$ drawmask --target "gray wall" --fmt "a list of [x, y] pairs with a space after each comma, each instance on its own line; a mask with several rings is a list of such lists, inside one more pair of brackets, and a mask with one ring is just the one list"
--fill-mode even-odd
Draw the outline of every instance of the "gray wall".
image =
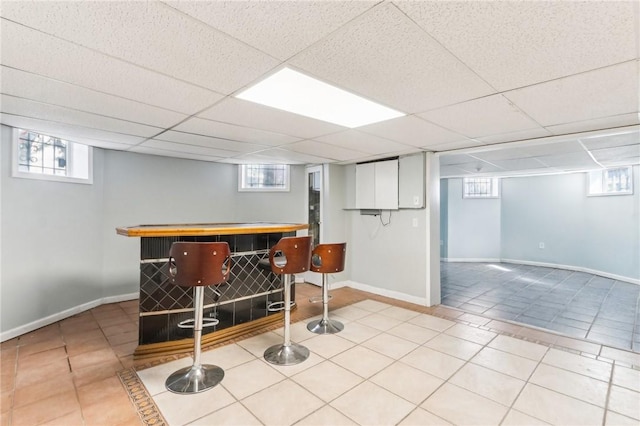
[[[533, 261], [580, 267], [638, 280], [640, 276], [640, 167], [634, 165], [634, 195], [586, 197], [586, 175], [581, 173], [536, 177], [511, 178], [503, 180], [502, 215], [502, 259]], [[539, 242], [544, 242], [545, 249], [539, 249]]]
[[15, 178], [11, 178], [11, 144], [12, 130], [2, 125], [1, 130], [2, 220], [0, 295], [1, 299], [1, 328], [5, 331], [63, 311], [70, 308], [101, 297], [103, 284], [102, 267], [103, 248], [102, 243], [104, 155], [101, 150], [94, 150], [94, 181], [92, 185]]
[[[444, 233], [447, 237], [446, 246], [446, 258], [453, 260], [458, 259], [499, 259], [501, 255], [501, 199], [480, 199], [462, 198], [462, 179], [457, 179], [447, 179], [443, 181], [443, 185], [447, 187], [447, 206], [441, 209], [441, 225], [447, 226]], [[446, 214], [446, 220], [442, 219]]]
[[[585, 173], [506, 178], [502, 179], [502, 194], [500, 200], [476, 200], [462, 199], [461, 179], [445, 179], [442, 184], [448, 189], [447, 206], [441, 209], [442, 215], [447, 214], [447, 259], [498, 258], [504, 260], [551, 264], [595, 271], [636, 280], [640, 278], [640, 167], [634, 166], [634, 195], [586, 197], [587, 179]], [[539, 243], [544, 243], [544, 249], [539, 248]]]
[[137, 293], [139, 289], [139, 239], [120, 236], [115, 233], [115, 227], [152, 223], [263, 221], [277, 221], [306, 222], [304, 199], [304, 166], [292, 167], [292, 183], [290, 193], [237, 193], [237, 166], [98, 149], [94, 149], [94, 184], [88, 185], [12, 178], [10, 163], [11, 129], [2, 125], [0, 200], [2, 207], [0, 228], [2, 232], [0, 269], [1, 333], [106, 297]]

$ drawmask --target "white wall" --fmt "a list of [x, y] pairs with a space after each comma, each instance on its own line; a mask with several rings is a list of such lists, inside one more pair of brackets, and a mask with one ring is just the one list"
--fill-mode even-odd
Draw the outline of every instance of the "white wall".
[[455, 179], [446, 179], [444, 183], [447, 187], [447, 207], [441, 211], [443, 216], [447, 215], [446, 219], [442, 220], [442, 224], [447, 224], [446, 259], [451, 260], [467, 260], [476, 259], [495, 260], [501, 257], [501, 199], [481, 199], [463, 198], [462, 178]]
[[139, 239], [116, 235], [115, 227], [149, 223], [229, 222], [252, 221], [306, 222], [304, 199], [304, 166], [293, 167], [291, 191], [273, 196], [261, 193], [237, 193], [237, 166], [98, 149], [94, 149], [94, 185], [87, 185], [12, 178], [10, 164], [11, 128], [2, 125], [0, 196], [2, 207], [0, 226], [2, 232], [0, 270], [0, 329], [3, 339], [18, 329], [29, 332], [29, 327], [60, 319], [55, 316], [93, 302], [125, 295], [136, 294], [139, 290]]
[[[451, 260], [494, 258], [509, 261], [554, 265], [604, 274], [637, 282], [640, 280], [640, 167], [634, 165], [634, 195], [586, 197], [587, 180], [585, 173], [525, 177], [503, 178], [501, 199], [495, 200], [476, 200], [462, 199], [461, 179], [449, 179], [442, 184], [448, 188], [448, 205], [440, 211], [447, 214], [446, 226], [447, 240], [447, 258]], [[539, 248], [540, 243], [544, 243], [544, 249]]]

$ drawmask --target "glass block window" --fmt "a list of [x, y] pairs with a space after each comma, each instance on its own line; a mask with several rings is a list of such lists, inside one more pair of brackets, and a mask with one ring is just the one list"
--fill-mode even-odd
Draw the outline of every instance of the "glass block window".
[[499, 198], [499, 178], [463, 178], [463, 198]]
[[239, 166], [239, 182], [238, 187], [239, 191], [289, 191], [290, 176], [288, 165], [266, 164], [244, 164]]
[[588, 173], [588, 196], [613, 195], [622, 195], [633, 194], [633, 183], [632, 166], [625, 167], [592, 171]]
[[13, 162], [13, 177], [18, 177], [38, 179], [84, 183], [92, 183], [92, 175], [91, 171], [92, 153], [90, 147], [68, 141], [58, 137], [43, 134], [30, 130], [14, 129]]

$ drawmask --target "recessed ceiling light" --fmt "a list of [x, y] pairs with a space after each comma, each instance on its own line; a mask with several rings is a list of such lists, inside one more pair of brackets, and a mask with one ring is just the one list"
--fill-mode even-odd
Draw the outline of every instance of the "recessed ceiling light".
[[357, 127], [403, 116], [403, 113], [376, 103], [305, 75], [301, 73], [288, 68], [284, 68], [276, 73], [236, 95], [236, 97], [242, 99], [301, 115], [351, 128]]

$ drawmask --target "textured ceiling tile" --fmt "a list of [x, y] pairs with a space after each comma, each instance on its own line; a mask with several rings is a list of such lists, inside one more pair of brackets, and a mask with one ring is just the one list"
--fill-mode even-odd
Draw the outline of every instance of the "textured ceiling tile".
[[409, 147], [405, 145], [375, 136], [354, 130], [349, 130], [317, 138], [316, 140], [348, 149], [363, 152], [370, 154], [384, 154], [407, 150]]
[[633, 130], [631, 131], [625, 131], [617, 132], [607, 135], [580, 138], [580, 140], [587, 149], [591, 150], [614, 147], [640, 144], [640, 130]]
[[440, 144], [450, 142], [459, 141], [463, 136], [442, 128], [419, 118], [415, 116], [406, 116], [361, 127], [357, 129], [363, 132], [393, 140], [397, 142], [416, 147], [421, 147], [432, 144]]
[[221, 99], [222, 95], [177, 80], [98, 53], [7, 21], [3, 19], [1, 28], [2, 46], [1, 64], [21, 70], [37, 74], [97, 91], [187, 114], [193, 114]]
[[174, 128], [176, 130], [213, 137], [265, 145], [276, 146], [296, 141], [300, 138], [278, 133], [236, 125], [194, 117], [192, 117]]
[[540, 162], [550, 167], [561, 167], [567, 169], [586, 168], [597, 168], [598, 166], [589, 155], [586, 151], [581, 152], [577, 152], [558, 154], [553, 154], [536, 157]]
[[239, 89], [276, 65], [278, 61], [251, 47], [194, 20], [159, 2], [83, 1], [77, 2], [19, 2], [3, 4], [3, 15], [15, 21], [78, 44], [191, 83], [227, 94]]
[[539, 170], [546, 166], [534, 158], [517, 158], [519, 159], [500, 160], [496, 161], [492, 161], [492, 163], [506, 171], [529, 170]]
[[538, 128], [530, 129], [519, 131], [502, 134], [496, 134], [488, 136], [483, 137], [479, 137], [476, 139], [485, 144], [497, 144], [507, 142], [521, 141], [531, 139], [546, 137], [551, 136], [551, 132], [543, 128], [539, 127]]
[[427, 145], [421, 148], [433, 151], [438, 152], [476, 147], [484, 145], [481, 142], [471, 139], [458, 140], [460, 141], [441, 144]]
[[592, 150], [591, 152], [597, 161], [613, 161], [617, 159], [635, 158], [640, 156], [640, 145], [636, 144], [636, 145], [623, 146], [617, 147], [607, 148]]
[[273, 148], [257, 153], [245, 154], [234, 157], [234, 162], [243, 163], [256, 163], [279, 164], [316, 164], [329, 163], [334, 162], [330, 159], [291, 151], [279, 148]]
[[220, 149], [187, 144], [183, 144], [154, 139], [146, 141], [139, 146], [143, 147], [159, 149], [170, 151], [180, 152], [194, 154], [216, 157], [229, 157], [237, 154], [239, 152]]
[[198, 116], [207, 119], [270, 131], [293, 136], [303, 139], [312, 139], [319, 136], [342, 131], [345, 127], [305, 117], [295, 114], [243, 100], [232, 98], [227, 98]]
[[502, 161], [507, 160], [520, 159], [530, 157], [530, 152], [524, 147], [517, 147], [511, 148], [507, 147], [507, 148], [498, 149], [486, 151], [481, 151], [473, 152], [472, 156], [491, 162]]
[[51, 79], [5, 67], [1, 67], [2, 78], [0, 80], [0, 89], [2, 93], [18, 97], [110, 117], [125, 120], [136, 121], [140, 123], [158, 127], [169, 127], [185, 119], [186, 115], [129, 100]]
[[203, 161], [218, 162], [222, 161], [222, 157], [204, 155], [173, 151], [169, 150], [165, 150], [143, 146], [138, 146], [130, 149], [129, 151], [144, 154], [162, 156], [174, 158], [179, 158], [195, 160]]
[[116, 133], [84, 127], [75, 126], [62, 123], [54, 122], [9, 114], [5, 113], [0, 113], [0, 123], [13, 127], [36, 131], [44, 134], [66, 138], [70, 140], [93, 145], [90, 141], [92, 140], [118, 143], [128, 145], [136, 144], [143, 141], [145, 138], [120, 133]]
[[640, 115], [637, 113], [631, 113], [614, 116], [588, 120], [546, 127], [549, 131], [556, 135], [563, 135], [595, 130], [610, 129], [640, 124]]
[[334, 1], [287, 1], [281, 2], [235, 1], [192, 2], [170, 1], [169, 5], [184, 12], [197, 19], [271, 55], [283, 60], [288, 58], [319, 40], [376, 4], [379, 1], [358, 1], [354, 2]]
[[223, 139], [195, 134], [175, 131], [167, 131], [155, 137], [155, 139], [160, 140], [200, 146], [225, 150], [239, 152], [252, 152], [266, 149], [269, 146], [241, 142], [233, 140]]
[[438, 43], [426, 34], [393, 5], [386, 3], [374, 8], [295, 57], [289, 62], [316, 77], [406, 113], [415, 113], [493, 93], [492, 89]]
[[626, 63], [605, 68], [505, 93], [506, 97], [543, 126], [550, 126], [594, 119], [629, 113], [638, 112], [639, 104], [640, 83], [637, 74], [637, 61], [631, 61]]
[[523, 148], [532, 156], [547, 156], [555, 154], [570, 154], [574, 153], [583, 154], [585, 151], [583, 147], [578, 143], [577, 139], [570, 139], [566, 140], [558, 141], [547, 143], [532, 144]]
[[503, 169], [497, 166], [481, 160], [477, 159], [474, 160], [466, 163], [455, 164], [455, 167], [469, 173], [493, 173], [503, 171]]
[[0, 105], [3, 113], [11, 114], [54, 122], [86, 127], [137, 136], [148, 137], [152, 136], [160, 132], [160, 128], [145, 125], [84, 112], [46, 104], [6, 95], [0, 95]]
[[397, 5], [433, 37], [498, 90], [507, 90], [586, 71], [629, 60], [637, 56], [636, 45], [639, 34], [633, 23], [637, 13], [632, 1], [540, 1], [518, 2], [513, 1], [471, 2], [418, 2], [398, 1]]
[[419, 116], [436, 124], [472, 138], [539, 128], [539, 125], [521, 111], [502, 95], [493, 95], [482, 98], [419, 114]]
[[289, 150], [319, 157], [329, 158], [333, 160], [342, 161], [356, 160], [363, 157], [364, 153], [347, 149], [337, 146], [310, 140], [306, 140], [287, 145], [285, 148]]
[[606, 167], [615, 167], [632, 165], [636, 165], [640, 164], [640, 156], [636, 157], [617, 158], [610, 160], [603, 160], [599, 162]]

